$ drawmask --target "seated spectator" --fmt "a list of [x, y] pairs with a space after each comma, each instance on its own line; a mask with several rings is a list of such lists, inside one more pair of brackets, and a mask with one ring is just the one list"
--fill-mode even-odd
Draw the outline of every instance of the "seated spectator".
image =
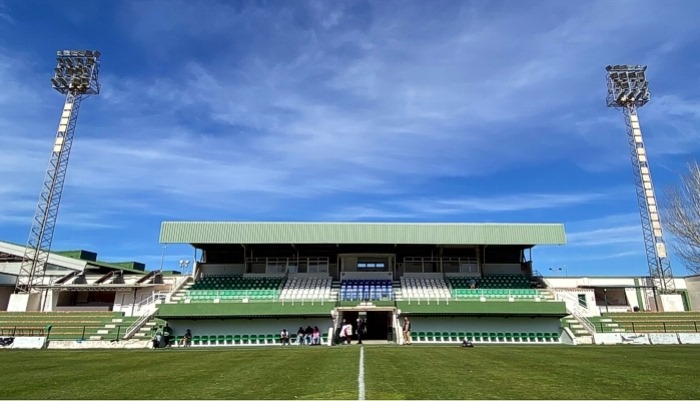
[[475, 289], [476, 287], [476, 281], [473, 279], [471, 279], [469, 283], [470, 290], [471, 289]]
[[300, 326], [297, 332], [297, 338], [296, 336], [297, 345], [302, 345], [304, 341], [305, 333], [305, 332], [304, 328]]
[[289, 334], [287, 330], [288, 329], [283, 329], [280, 334], [280, 339], [283, 346], [288, 346], [290, 343], [289, 338]]
[[305, 335], [304, 337], [306, 346], [307, 345], [311, 345], [312, 341], [313, 334], [313, 330], [311, 326], [307, 326], [307, 327], [305, 330]]
[[192, 336], [190, 329], [187, 329], [186, 332], [180, 342], [181, 347], [182, 346], [189, 347], [191, 346]]
[[318, 327], [319, 326], [314, 326], [312, 336], [312, 345], [320, 345], [321, 341], [320, 342], [321, 335], [320, 331]]

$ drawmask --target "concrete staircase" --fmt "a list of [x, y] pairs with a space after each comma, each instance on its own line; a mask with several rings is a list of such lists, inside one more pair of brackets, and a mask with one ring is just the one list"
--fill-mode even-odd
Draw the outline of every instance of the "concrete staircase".
[[105, 323], [103, 327], [97, 330], [97, 332], [89, 337], [90, 340], [115, 340], [123, 336], [126, 331], [137, 319], [137, 317], [118, 317], [111, 319], [111, 322]]
[[191, 288], [194, 283], [193, 281], [192, 281], [185, 284], [177, 291], [170, 297], [170, 300], [165, 302], [165, 303], [170, 304], [175, 304], [179, 303], [185, 299], [187, 291]]
[[562, 327], [568, 327], [574, 335], [578, 344], [593, 344], [593, 337], [586, 329], [573, 315], [569, 315], [562, 319]]
[[596, 332], [613, 333], [623, 333], [628, 331], [618, 323], [611, 318], [602, 316], [600, 317], [590, 318], [591, 324], [592, 322], [595, 328], [596, 328]]
[[151, 340], [153, 337], [158, 326], [165, 324], [160, 319], [152, 318], [142, 326], [136, 334], [132, 338], [136, 340]]
[[392, 290], [394, 295], [394, 299], [397, 301], [402, 301], [403, 297], [401, 283], [401, 282], [396, 280], [392, 282]]

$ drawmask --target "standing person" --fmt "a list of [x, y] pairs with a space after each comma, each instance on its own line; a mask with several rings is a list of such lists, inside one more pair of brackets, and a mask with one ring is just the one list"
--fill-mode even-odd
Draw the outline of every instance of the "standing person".
[[163, 339], [164, 347], [169, 347], [170, 345], [170, 341], [172, 334], [172, 330], [166, 321], [165, 325], [162, 330], [163, 330]]
[[411, 323], [408, 317], [404, 317], [403, 329], [404, 343], [406, 345], [411, 345]]
[[341, 336], [342, 339], [344, 335], [344, 337], [347, 345], [350, 345], [351, 343], [353, 328], [351, 323], [347, 322], [346, 322], [343, 327], [342, 331], [343, 333]]
[[366, 326], [364, 321], [362, 318], [358, 317], [356, 323], [358, 344], [362, 344], [362, 337], [365, 331]]

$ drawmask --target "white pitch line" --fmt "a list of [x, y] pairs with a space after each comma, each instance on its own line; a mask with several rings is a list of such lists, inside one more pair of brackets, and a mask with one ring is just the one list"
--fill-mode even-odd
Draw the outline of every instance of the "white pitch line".
[[360, 350], [359, 366], [358, 381], [358, 401], [365, 401], [365, 392], [364, 369], [364, 349], [361, 345]]

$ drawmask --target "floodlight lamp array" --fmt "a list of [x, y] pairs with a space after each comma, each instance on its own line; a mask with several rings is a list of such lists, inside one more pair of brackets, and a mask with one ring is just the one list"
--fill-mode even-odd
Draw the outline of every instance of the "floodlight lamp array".
[[647, 103], [650, 99], [650, 95], [648, 85], [645, 74], [647, 67], [640, 65], [615, 65], [606, 67], [608, 84], [607, 106], [612, 107], [628, 107], [632, 106], [639, 107]]
[[57, 52], [57, 65], [54, 69], [54, 75], [51, 79], [53, 88], [64, 94], [71, 93], [75, 95], [82, 94], [98, 94], [100, 90], [100, 86], [98, 82], [99, 68], [99, 58], [101, 54], [99, 51], [83, 50], [78, 51], [74, 50], [63, 50]]

